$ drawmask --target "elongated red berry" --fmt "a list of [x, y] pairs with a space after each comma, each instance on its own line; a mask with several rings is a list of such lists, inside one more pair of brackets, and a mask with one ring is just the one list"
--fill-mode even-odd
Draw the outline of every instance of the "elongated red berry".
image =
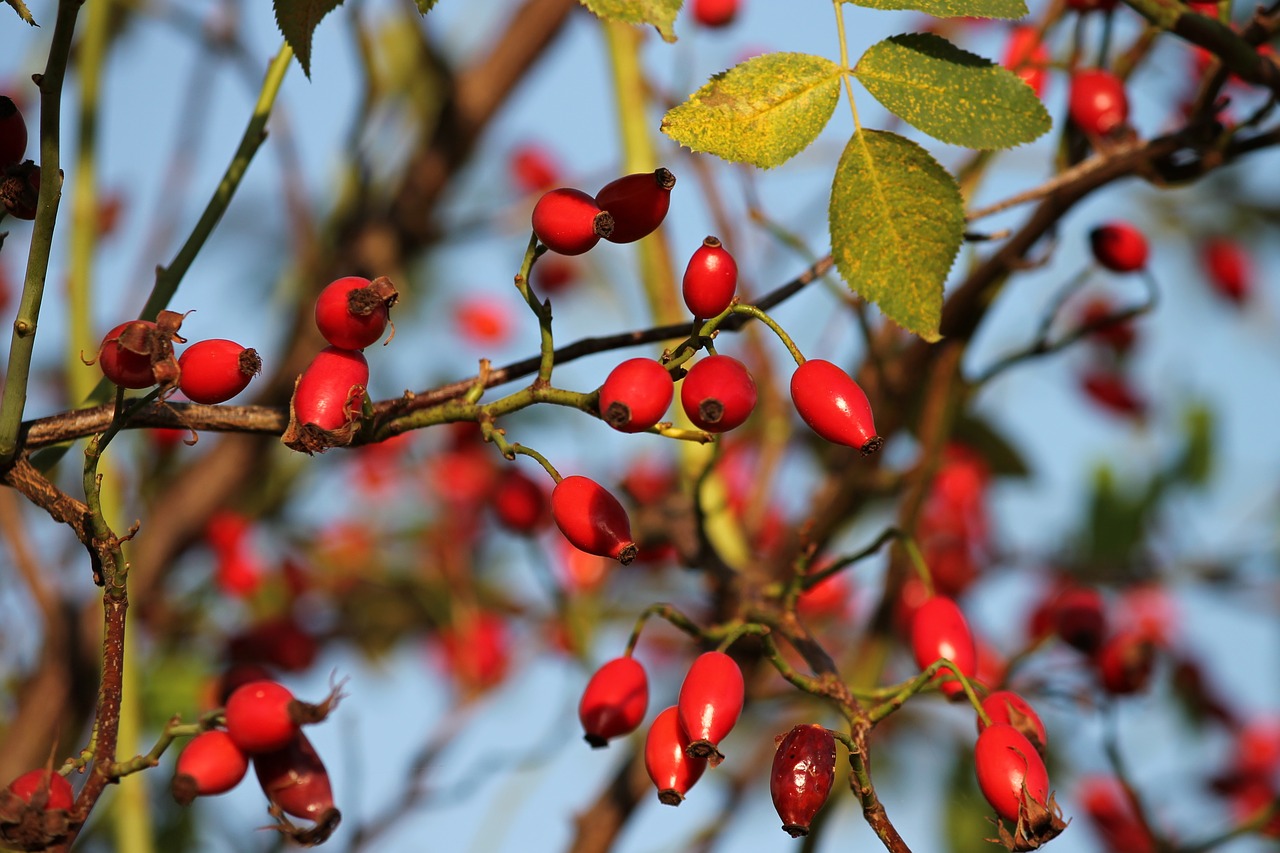
[[320, 351], [301, 375], [294, 392], [293, 407], [297, 421], [302, 424], [310, 423], [324, 430], [336, 430], [359, 417], [369, 375], [367, 360], [360, 352], [330, 346]]
[[398, 299], [398, 292], [388, 277], [381, 276], [371, 281], [357, 276], [348, 276], [334, 280], [322, 290], [315, 304], [315, 321], [321, 333], [329, 344], [342, 349], [361, 350], [380, 340], [389, 323], [389, 311]]
[[231, 694], [226, 703], [225, 710], [227, 733], [235, 744], [243, 751], [250, 754], [275, 751], [286, 747], [300, 729], [293, 709], [297, 704], [291, 691], [277, 682], [269, 680], [259, 680], [242, 685]]
[[[992, 724], [1002, 723], [1010, 725], [1021, 732], [1042, 754], [1047, 744], [1047, 734], [1043, 723], [1029, 702], [1017, 693], [1007, 690], [999, 690], [989, 694], [981, 703]], [[977, 723], [980, 734], [987, 726], [978, 715]]]
[[819, 435], [829, 441], [855, 448], [865, 455], [875, 452], [883, 445], [883, 439], [877, 435], [869, 402], [865, 394], [855, 380], [833, 363], [819, 359], [809, 359], [797, 368], [791, 377], [790, 392], [795, 408], [805, 422]]
[[1123, 81], [1108, 71], [1095, 69], [1077, 72], [1072, 78], [1069, 95], [1068, 112], [1071, 119], [1085, 133], [1097, 136], [1106, 136], [1126, 123], [1129, 115], [1129, 106]]
[[261, 786], [269, 801], [288, 814], [320, 823], [336, 822], [333, 816], [337, 811], [334, 804], [330, 780], [326, 768], [308, 739], [300, 731], [283, 749], [255, 756], [253, 760], [255, 771]]
[[532, 228], [538, 239], [552, 251], [565, 255], [577, 255], [587, 252], [597, 244], [601, 238], [610, 235], [614, 228], [614, 220], [611, 214], [601, 209], [594, 198], [583, 191], [572, 188], [558, 188], [546, 192], [536, 203], [532, 213]]
[[1127, 222], [1116, 221], [1094, 228], [1089, 235], [1091, 249], [1098, 263], [1110, 270], [1123, 273], [1139, 271], [1145, 267], [1149, 254], [1148, 242], [1140, 230]]
[[719, 743], [734, 727], [742, 710], [744, 699], [744, 680], [738, 664], [727, 654], [717, 651], [702, 653], [693, 663], [681, 685], [678, 702], [679, 722], [690, 741], [688, 752], [691, 757], [709, 758], [714, 767], [723, 757], [717, 748]]
[[1217, 237], [1206, 240], [1201, 249], [1201, 259], [1214, 291], [1236, 305], [1243, 304], [1251, 294], [1253, 278], [1250, 259], [1244, 248], [1236, 241], [1223, 237]]
[[233, 341], [225, 339], [210, 339], [193, 343], [184, 350], [178, 361], [180, 370], [179, 387], [183, 394], [194, 403], [217, 404], [230, 399], [245, 389], [250, 381], [261, 369], [261, 360], [256, 350], [244, 347]]
[[662, 420], [670, 405], [674, 395], [674, 383], [670, 373], [661, 363], [650, 358], [638, 357], [621, 362], [609, 374], [600, 390], [599, 408], [602, 418], [613, 428], [625, 433], [641, 432], [650, 428]]
[[6, 790], [27, 803], [48, 810], [70, 810], [73, 805], [73, 791], [70, 782], [60, 774], [46, 769], [38, 769], [26, 772], [9, 783]]
[[1046, 768], [1034, 746], [1014, 727], [1000, 722], [988, 727], [979, 735], [974, 752], [976, 774], [981, 792], [1001, 818], [1016, 823], [1025, 802], [1031, 800], [1042, 805], [1047, 804], [1049, 796], [1049, 782]]
[[682, 729], [678, 717], [677, 706], [671, 706], [662, 711], [650, 726], [646, 738], [644, 757], [647, 773], [657, 788], [659, 801], [667, 805], [678, 806], [689, 790], [703, 774], [708, 764], [706, 758], [690, 757], [687, 753], [689, 739]]
[[692, 366], [681, 383], [680, 399], [685, 413], [698, 428], [713, 433], [722, 433], [740, 426], [750, 416], [757, 402], [757, 389], [754, 380], [743, 363], [729, 356], [716, 354], [703, 359]]
[[191, 739], [178, 757], [171, 789], [175, 800], [182, 805], [187, 805], [197, 796], [211, 796], [227, 792], [236, 786], [247, 773], [249, 760], [245, 752], [238, 747], [227, 732], [220, 730], [210, 730], [200, 733]]
[[770, 782], [770, 791], [775, 808], [783, 822], [783, 830], [793, 837], [807, 836], [813, 818], [826, 802], [833, 784], [836, 755], [835, 741], [831, 732], [819, 724], [797, 725], [780, 740], [773, 761]]
[[568, 541], [581, 550], [591, 554], [613, 558], [625, 565], [634, 559], [638, 549], [631, 535], [629, 518], [621, 503], [607, 490], [591, 479], [577, 474], [562, 478], [552, 491], [551, 503], [553, 519]]
[[604, 237], [611, 242], [626, 243], [638, 240], [656, 230], [662, 223], [670, 207], [671, 192], [676, 182], [675, 175], [663, 167], [654, 171], [626, 175], [608, 183], [596, 194], [595, 201], [600, 209], [608, 212], [613, 217], [613, 229]]
[[[964, 614], [952, 599], [942, 596], [933, 596], [922, 605], [911, 620], [911, 639], [914, 659], [922, 670], [940, 659], [950, 660], [966, 677], [972, 678], [976, 672], [977, 658], [976, 643]], [[956, 679], [952, 678], [940, 684], [941, 691], [949, 697], [963, 692], [963, 685]], [[952, 675], [951, 670], [943, 670], [940, 674], [944, 679]]]
[[706, 318], [715, 317], [728, 308], [736, 290], [738, 275], [737, 263], [718, 238], [709, 235], [690, 258], [682, 282], [682, 294], [687, 307], [696, 318]]
[[0, 175], [9, 167], [22, 161], [25, 154], [28, 138], [28, 132], [23, 116], [12, 99], [6, 96], [0, 96]]
[[594, 748], [605, 747], [609, 740], [634, 732], [643, 721], [648, 704], [649, 693], [647, 676], [641, 664], [629, 655], [606, 662], [594, 673], [585, 688], [579, 704], [579, 717], [585, 732], [584, 739]]

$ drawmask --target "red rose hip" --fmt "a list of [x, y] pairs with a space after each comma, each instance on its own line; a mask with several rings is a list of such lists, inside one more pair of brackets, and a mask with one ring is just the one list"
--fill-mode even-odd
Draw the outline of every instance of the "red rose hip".
[[1085, 133], [1095, 136], [1105, 136], [1125, 124], [1128, 120], [1129, 106], [1123, 81], [1109, 72], [1102, 70], [1087, 70], [1077, 72], [1072, 78], [1069, 95], [1068, 112], [1071, 119]]
[[606, 662], [591, 676], [579, 703], [579, 717], [585, 732], [584, 739], [594, 748], [603, 748], [611, 739], [634, 732], [643, 720], [648, 704], [648, 683], [645, 671], [638, 661], [628, 655]]
[[501, 476], [494, 487], [492, 502], [494, 514], [502, 525], [513, 532], [523, 534], [532, 534], [543, 528], [549, 517], [549, 500], [543, 486], [513, 467]]
[[836, 753], [834, 738], [830, 731], [816, 724], [797, 725], [780, 740], [773, 761], [770, 782], [770, 791], [775, 808], [783, 822], [783, 830], [793, 837], [807, 836], [813, 818], [826, 802], [833, 784]]
[[1034, 746], [1014, 727], [1001, 723], [994, 723], [979, 734], [974, 753], [976, 774], [981, 792], [1001, 818], [1017, 823], [1021, 808], [1028, 799], [1045, 806], [1049, 797], [1049, 782], [1046, 768]]
[[178, 361], [180, 370], [179, 387], [183, 394], [193, 402], [205, 404], [218, 404], [230, 399], [245, 389], [252, 378], [261, 371], [261, 360], [256, 350], [244, 347], [233, 341], [224, 339], [209, 339], [192, 344], [184, 350]]
[[1149, 253], [1148, 243], [1142, 232], [1134, 226], [1126, 222], [1117, 221], [1105, 224], [1093, 229], [1089, 235], [1090, 245], [1095, 258], [1099, 264], [1115, 272], [1126, 273], [1142, 270], [1146, 265]]
[[738, 13], [741, 0], [694, 0], [692, 7], [694, 19], [699, 25], [709, 28], [718, 28], [727, 26], [733, 22]]
[[686, 752], [690, 742], [679, 723], [677, 706], [670, 706], [660, 713], [650, 726], [646, 738], [644, 754], [646, 771], [657, 788], [659, 801], [667, 805], [678, 806], [688, 791], [702, 775], [708, 763], [705, 758], [690, 757]]
[[348, 276], [333, 281], [322, 290], [315, 304], [315, 321], [321, 333], [329, 344], [342, 349], [360, 350], [380, 340], [389, 323], [389, 311], [398, 299], [398, 291], [387, 277], [381, 276], [372, 281], [356, 276]]
[[651, 172], [637, 173], [621, 177], [609, 183], [596, 194], [595, 201], [600, 209], [608, 212], [613, 217], [613, 229], [603, 237], [613, 243], [627, 243], [636, 241], [656, 230], [662, 223], [670, 207], [671, 192], [676, 182], [675, 175], [663, 167]]
[[105, 377], [118, 386], [129, 389], [139, 389], [151, 387], [156, 383], [149, 352], [136, 350], [146, 349], [145, 338], [155, 334], [156, 325], [150, 321], [136, 320], [117, 325], [104, 336], [98, 355], [97, 362]]
[[717, 748], [719, 743], [735, 726], [743, 706], [745, 685], [739, 665], [728, 655], [719, 651], [711, 651], [702, 654], [693, 662], [682, 683], [677, 706], [681, 728], [690, 739], [688, 754], [696, 758], [708, 758], [714, 767], [723, 757]]
[[[952, 599], [942, 596], [934, 596], [919, 607], [911, 621], [911, 641], [914, 659], [922, 670], [941, 658], [951, 661], [962, 674], [971, 679], [976, 672], [977, 658], [976, 644], [964, 614]], [[940, 684], [941, 691], [950, 698], [965, 690], [959, 680], [953, 678]], [[940, 674], [943, 678], [952, 675], [951, 670], [943, 670]]]
[[175, 800], [182, 805], [187, 805], [197, 796], [209, 796], [224, 793], [235, 787], [248, 772], [248, 757], [236, 744], [225, 730], [211, 730], [200, 733], [190, 740], [178, 757], [171, 789]]
[[865, 455], [875, 452], [883, 445], [883, 439], [877, 435], [869, 402], [861, 387], [843, 370], [831, 362], [818, 359], [809, 359], [797, 368], [791, 377], [790, 392], [795, 408], [805, 422], [819, 435], [829, 441], [855, 448]]
[[595, 246], [601, 238], [610, 235], [615, 227], [612, 215], [601, 209], [593, 197], [580, 190], [569, 188], [559, 188], [547, 191], [536, 203], [532, 213], [532, 228], [538, 239], [552, 251], [565, 255], [576, 255], [585, 253]]
[[369, 375], [367, 360], [360, 352], [330, 346], [320, 351], [301, 375], [294, 392], [293, 405], [296, 420], [302, 424], [311, 423], [324, 430], [337, 430], [359, 417]]
[[[1007, 690], [999, 690], [991, 693], [982, 701], [981, 705], [993, 724], [1001, 723], [1011, 725], [1025, 736], [1042, 754], [1047, 743], [1047, 734], [1043, 723], [1029, 702], [1017, 693]], [[979, 733], [988, 728], [979, 715], [977, 721]]]
[[735, 294], [738, 276], [738, 268], [735, 260], [716, 237], [709, 235], [691, 257], [682, 280], [682, 294], [687, 307], [696, 318], [706, 318], [715, 317], [728, 308]]
[[30, 805], [40, 807], [46, 810], [71, 810], [74, 798], [71, 784], [66, 778], [55, 772], [45, 769], [36, 769], [23, 774], [9, 783], [6, 790]]
[[256, 774], [263, 791], [270, 802], [288, 814], [320, 823], [336, 825], [340, 816], [334, 805], [330, 780], [326, 768], [308, 739], [300, 732], [281, 750], [255, 756], [253, 761]]
[[294, 709], [298, 704], [290, 690], [278, 683], [268, 680], [258, 680], [239, 686], [228, 698], [225, 708], [227, 732], [233, 742], [244, 752], [251, 754], [275, 751], [286, 747], [300, 730]]
[[564, 478], [553, 488], [551, 500], [552, 515], [556, 524], [569, 542], [581, 550], [591, 554], [613, 558], [626, 565], [634, 559], [638, 549], [631, 536], [629, 517], [621, 503], [609, 492], [593, 480], [578, 474]]
[[1242, 246], [1229, 238], [1217, 237], [1206, 240], [1202, 247], [1202, 261], [1214, 291], [1236, 305], [1244, 304], [1251, 291], [1252, 275], [1250, 258]]
[[611, 371], [600, 389], [599, 410], [604, 421], [620, 432], [635, 433], [649, 429], [662, 420], [674, 396], [674, 383], [670, 373], [662, 364], [650, 358], [639, 357], [623, 361]]
[[680, 395], [682, 407], [695, 426], [707, 432], [722, 433], [740, 426], [751, 414], [757, 402], [757, 390], [754, 380], [743, 363], [729, 356], [712, 355], [694, 364], [682, 381]]

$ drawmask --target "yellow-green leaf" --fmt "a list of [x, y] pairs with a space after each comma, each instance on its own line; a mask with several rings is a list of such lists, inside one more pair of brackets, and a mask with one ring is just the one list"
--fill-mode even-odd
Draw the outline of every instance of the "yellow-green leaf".
[[438, 0], [415, 0], [416, 6], [420, 14], [425, 15], [433, 8], [437, 1]]
[[860, 58], [853, 74], [885, 107], [920, 130], [944, 142], [979, 149], [1006, 148], [1029, 142], [1047, 132], [1052, 124], [1049, 114], [1032, 89], [1018, 75], [981, 57], [963, 50], [938, 35], [919, 33], [891, 37], [872, 46]]
[[682, 104], [670, 110], [663, 119], [661, 129], [674, 140], [696, 152], [708, 152], [729, 161], [749, 163], [767, 169], [786, 161], [809, 145], [827, 124], [837, 103], [843, 67], [822, 57], [793, 53], [771, 53], [756, 57], [717, 75]]
[[279, 29], [294, 53], [305, 74], [309, 77], [310, 72], [311, 48], [313, 34], [320, 21], [330, 12], [341, 4], [343, 0], [275, 0], [274, 5], [275, 16]]
[[6, 0], [7, 4], [11, 6], [23, 21], [33, 26], [39, 26], [22, 0]]
[[963, 17], [1013, 19], [1021, 18], [1028, 14], [1028, 8], [1023, 0], [843, 0], [843, 2], [865, 7], [886, 10], [915, 10], [938, 18]]
[[581, 4], [602, 20], [615, 21], [636, 25], [650, 25], [655, 27], [666, 42], [675, 42], [674, 22], [683, 0], [578, 0]]
[[894, 133], [864, 129], [855, 133], [842, 154], [835, 175], [829, 209], [830, 236], [835, 265], [852, 290], [875, 304], [895, 323], [928, 340], [937, 340], [941, 317], [944, 283], [964, 237], [964, 214], [962, 198], [954, 178], [921, 146]]

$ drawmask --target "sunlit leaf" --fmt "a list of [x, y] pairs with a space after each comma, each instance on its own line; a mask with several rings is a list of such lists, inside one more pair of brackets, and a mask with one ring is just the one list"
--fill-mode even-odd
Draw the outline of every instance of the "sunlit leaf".
[[275, 15], [279, 29], [292, 49], [306, 75], [310, 76], [311, 49], [313, 33], [320, 21], [330, 12], [341, 4], [343, 0], [274, 0]]
[[22, 0], [5, 0], [5, 2], [13, 8], [21, 19], [32, 26], [39, 26]]
[[864, 7], [886, 10], [916, 10], [935, 17], [960, 17], [1018, 19], [1028, 14], [1028, 8], [1023, 0], [843, 0], [843, 2]]
[[433, 8], [437, 1], [438, 0], [415, 0], [416, 5], [419, 12], [424, 15], [428, 13]]
[[795, 53], [772, 53], [758, 56], [717, 75], [682, 104], [669, 111], [662, 121], [662, 130], [674, 140], [696, 152], [710, 153], [727, 160], [769, 168], [785, 162], [810, 144], [827, 124], [837, 103], [843, 69], [837, 64], [821, 57]]
[[668, 42], [675, 42], [674, 22], [683, 0], [580, 0], [580, 3], [602, 20], [614, 21], [636, 25], [650, 25], [656, 28], [663, 39]]

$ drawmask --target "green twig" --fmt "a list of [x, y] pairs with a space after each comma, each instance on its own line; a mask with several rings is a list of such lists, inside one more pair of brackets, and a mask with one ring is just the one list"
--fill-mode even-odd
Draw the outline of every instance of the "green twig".
[[797, 365], [803, 365], [806, 360], [792, 339], [779, 324], [775, 321], [765, 312], [756, 306], [748, 304], [738, 304], [731, 307], [730, 312], [738, 314], [744, 314], [758, 319], [777, 335], [793, 358]]
[[633, 653], [645, 624], [649, 618], [657, 615], [689, 636], [699, 639], [703, 638], [703, 630], [691, 619], [673, 605], [665, 603], [656, 603], [646, 608], [636, 620], [624, 652], [625, 656], [630, 657]]

